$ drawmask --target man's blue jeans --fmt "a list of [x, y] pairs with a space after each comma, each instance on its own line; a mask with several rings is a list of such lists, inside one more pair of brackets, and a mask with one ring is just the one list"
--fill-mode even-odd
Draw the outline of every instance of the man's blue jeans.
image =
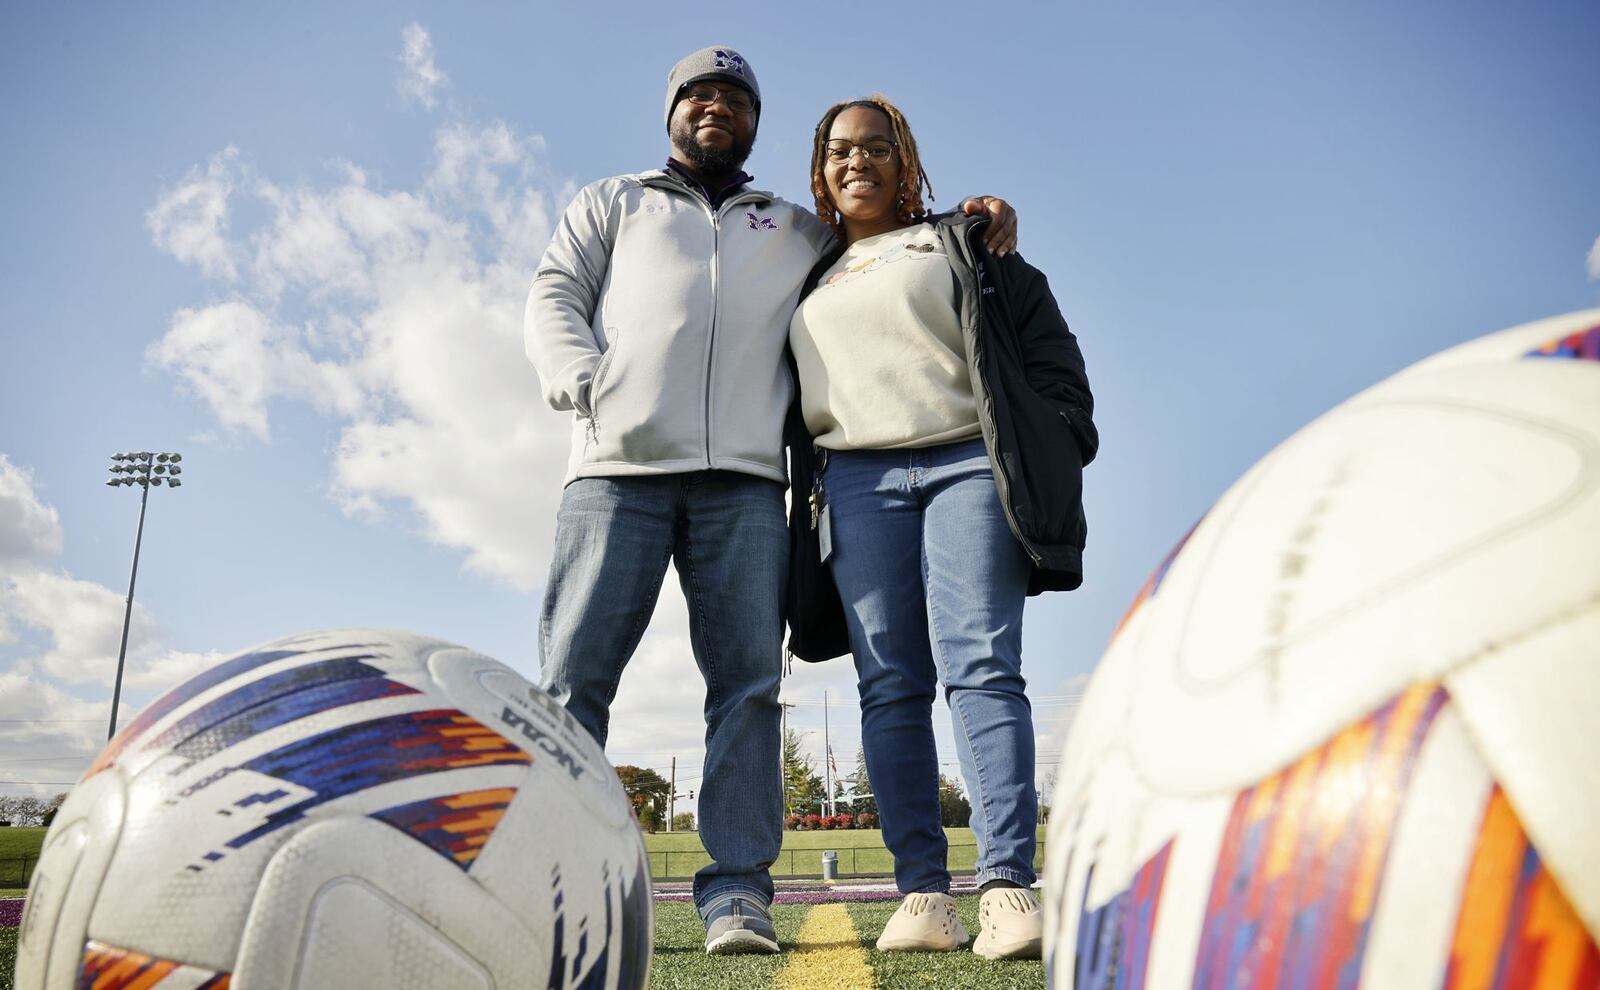
[[654, 608], [669, 560], [674, 561], [688, 607], [692, 649], [705, 681], [706, 756], [698, 796], [700, 837], [714, 862], [697, 872], [694, 888], [697, 906], [717, 895], [743, 889], [765, 904], [774, 896], [769, 869], [782, 845], [782, 798], [779, 754], [782, 606], [788, 554], [783, 486], [774, 482], [728, 471], [681, 474], [577, 479], [565, 488], [558, 518], [556, 544], [541, 617], [542, 684], [604, 747], [610, 708], [621, 674], [639, 643]]
[[913, 450], [830, 452], [822, 474], [832, 531], [831, 568], [845, 607], [861, 695], [863, 745], [886, 844], [894, 856], [896, 881], [901, 893], [948, 891], [947, 842], [940, 824], [937, 759], [930, 712], [941, 679], [952, 715], [957, 754], [969, 799], [977, 848], [977, 882], [1002, 879], [1030, 886], [1037, 814], [1031, 710], [1021, 672], [1021, 628], [1031, 562], [1008, 528], [982, 439]]

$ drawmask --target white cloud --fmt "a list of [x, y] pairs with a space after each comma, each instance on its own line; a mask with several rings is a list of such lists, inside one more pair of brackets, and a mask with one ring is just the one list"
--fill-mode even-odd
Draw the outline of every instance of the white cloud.
[[145, 217], [157, 245], [181, 260], [196, 265], [208, 276], [231, 280], [237, 273], [231, 247], [227, 239], [229, 217], [228, 202], [237, 178], [235, 164], [239, 152], [230, 146], [212, 157], [203, 170], [196, 166], [178, 187], [162, 197]]
[[31, 474], [13, 464], [5, 454], [0, 453], [0, 567], [10, 568], [53, 557], [61, 552], [63, 539], [56, 510], [40, 502], [34, 494]]
[[347, 369], [336, 364], [315, 362], [298, 344], [296, 334], [246, 302], [232, 301], [198, 309], [182, 309], [173, 317], [168, 333], [148, 350], [147, 359], [182, 378], [188, 387], [212, 408], [223, 427], [250, 432], [263, 441], [269, 439], [267, 402], [276, 396], [300, 396], [318, 409], [353, 412], [360, 406], [360, 391]]
[[[476, 127], [455, 123], [438, 128], [431, 168], [414, 189], [383, 189], [357, 163], [341, 162], [327, 181], [279, 184], [257, 175], [232, 152], [162, 195], [162, 202], [194, 200], [187, 185], [209, 185], [218, 172], [231, 175], [229, 196], [248, 200], [261, 222], [224, 243], [218, 253], [240, 260], [228, 301], [176, 312], [165, 335], [148, 349], [150, 363], [174, 374], [229, 431], [269, 439], [274, 401], [301, 401], [344, 426], [331, 465], [335, 497], [351, 513], [372, 513], [395, 500], [417, 513], [426, 539], [462, 551], [466, 567], [530, 590], [543, 580], [568, 444], [568, 420], [543, 407], [535, 374], [523, 355], [521, 317], [529, 279], [548, 237], [555, 196], [569, 193], [540, 183], [540, 139], [521, 136], [500, 122]], [[193, 254], [157, 237], [157, 245], [220, 281], [222, 276]]]
[[403, 49], [401, 57], [403, 73], [398, 83], [398, 89], [403, 98], [416, 101], [431, 111], [438, 103], [433, 92], [448, 81], [446, 76], [435, 64], [431, 38], [426, 30], [417, 23], [411, 23], [402, 32]]
[[[114, 675], [125, 606], [125, 596], [103, 585], [40, 569], [12, 576], [0, 588], [0, 607], [21, 624], [48, 633], [48, 646], [33, 658], [37, 672], [66, 683], [110, 685]], [[136, 603], [130, 620], [130, 644], [140, 648], [154, 639], [155, 625], [148, 612]]]
[[1600, 238], [1597, 238], [1588, 253], [1587, 260], [1588, 273], [1590, 278], [1594, 280], [1600, 280]]

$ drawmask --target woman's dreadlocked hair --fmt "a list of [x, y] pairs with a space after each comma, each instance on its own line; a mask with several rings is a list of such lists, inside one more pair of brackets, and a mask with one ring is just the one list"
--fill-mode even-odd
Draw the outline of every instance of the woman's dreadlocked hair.
[[920, 161], [917, 145], [908, 123], [900, 110], [881, 94], [874, 94], [868, 98], [838, 103], [825, 113], [815, 130], [811, 171], [811, 184], [818, 216], [833, 229], [842, 241], [844, 234], [841, 218], [829, 195], [823, 173], [828, 137], [833, 123], [839, 114], [848, 109], [858, 107], [873, 108], [885, 114], [891, 122], [900, 165], [899, 182], [895, 216], [906, 225], [925, 216], [930, 212], [923, 203], [924, 189], [928, 202], [934, 199], [931, 183]]

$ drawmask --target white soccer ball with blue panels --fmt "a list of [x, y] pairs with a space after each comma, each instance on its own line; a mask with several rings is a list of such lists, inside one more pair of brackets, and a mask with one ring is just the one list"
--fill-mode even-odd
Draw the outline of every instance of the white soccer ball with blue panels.
[[1048, 975], [1056, 989], [1255, 988], [1600, 988], [1600, 465], [1600, 310], [1588, 310], [1495, 333], [1424, 360], [1334, 408], [1270, 453], [1228, 490], [1141, 590], [1096, 671], [1065, 748], [1050, 828], [1045, 885]]
[[500, 663], [457, 646], [400, 633], [350, 630], [284, 639], [222, 662], [152, 703], [108, 745], [62, 806], [46, 838], [19, 935], [17, 985], [21, 990], [140, 986], [162, 990], [348, 987], [633, 990], [648, 980], [653, 914], [646, 854], [626, 797], [599, 747], [553, 700]]

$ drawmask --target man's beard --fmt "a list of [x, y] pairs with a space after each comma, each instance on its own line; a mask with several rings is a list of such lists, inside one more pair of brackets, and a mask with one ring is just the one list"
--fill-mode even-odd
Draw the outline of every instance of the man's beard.
[[685, 120], [676, 122], [670, 134], [674, 148], [702, 175], [709, 178], [722, 178], [730, 176], [741, 170], [753, 148], [755, 133], [741, 143], [735, 135], [733, 144], [725, 149], [713, 149], [704, 147], [697, 139], [694, 125]]

